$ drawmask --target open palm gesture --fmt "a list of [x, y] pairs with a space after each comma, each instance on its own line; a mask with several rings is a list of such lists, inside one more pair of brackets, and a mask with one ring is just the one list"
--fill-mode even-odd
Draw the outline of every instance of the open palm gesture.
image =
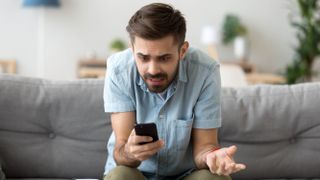
[[243, 164], [239, 164], [234, 161], [233, 157], [237, 150], [237, 147], [233, 145], [233, 146], [222, 148], [218, 150], [211, 152], [206, 155], [206, 159], [205, 161], [209, 168], [211, 172], [215, 174], [228, 176], [229, 175], [233, 173], [237, 172], [246, 168], [247, 167]]

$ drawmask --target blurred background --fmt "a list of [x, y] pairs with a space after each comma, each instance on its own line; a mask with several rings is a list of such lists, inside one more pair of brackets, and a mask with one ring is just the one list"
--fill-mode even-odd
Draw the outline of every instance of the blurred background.
[[[224, 86], [233, 86], [262, 83], [282, 84], [287, 82], [294, 83], [309, 81], [318, 81], [318, 76], [316, 72], [319, 68], [318, 52], [319, 14], [317, 1], [307, 0], [305, 7], [297, 0], [203, 0], [159, 0], [162, 2], [171, 4], [185, 15], [187, 22], [187, 39], [192, 46], [199, 48], [208, 53], [223, 65], [221, 69]], [[153, 2], [149, 0], [51, 0], [0, 0], [0, 72], [59, 80], [67, 80], [79, 78], [103, 78], [105, 70], [105, 62], [108, 56], [129, 46], [129, 38], [125, 28], [130, 17], [142, 6]], [[300, 11], [304, 7], [310, 8], [305, 11], [314, 16], [315, 20], [311, 20], [315, 26], [315, 31], [311, 38], [315, 41], [309, 45], [307, 52], [312, 51], [312, 73], [308, 72], [307, 67], [311, 57], [309, 52], [307, 63], [299, 63], [304, 61], [302, 53], [297, 49], [304, 44], [303, 39], [309, 35], [298, 35], [301, 30], [303, 34], [303, 27], [308, 28], [308, 20], [304, 23], [303, 15]]]

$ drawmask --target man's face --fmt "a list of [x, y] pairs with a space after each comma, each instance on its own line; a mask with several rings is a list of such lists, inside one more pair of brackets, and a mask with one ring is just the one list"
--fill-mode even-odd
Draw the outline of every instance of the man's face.
[[179, 62], [184, 56], [187, 50], [188, 45], [186, 41], [179, 50], [178, 43], [176, 44], [172, 35], [156, 40], [147, 40], [136, 36], [133, 46], [133, 50], [136, 63], [138, 71], [140, 75], [147, 85], [149, 90], [153, 92], [159, 93], [164, 91], [171, 83], [177, 74]]

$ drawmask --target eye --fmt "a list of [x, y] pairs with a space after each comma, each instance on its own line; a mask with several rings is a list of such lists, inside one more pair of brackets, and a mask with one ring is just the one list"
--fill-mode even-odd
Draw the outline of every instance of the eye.
[[139, 60], [143, 62], [147, 62], [149, 59], [149, 57], [147, 56], [138, 56]]
[[162, 62], [166, 62], [170, 60], [170, 56], [163, 56], [161, 57], [160, 58], [161, 63]]

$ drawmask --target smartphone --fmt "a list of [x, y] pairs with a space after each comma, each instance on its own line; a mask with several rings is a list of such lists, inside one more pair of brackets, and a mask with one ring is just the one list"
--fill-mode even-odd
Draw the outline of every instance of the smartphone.
[[[149, 136], [153, 138], [153, 141], [152, 142], [158, 141], [158, 135], [156, 125], [155, 123], [144, 123], [140, 124], [136, 124], [134, 128], [135, 128], [136, 135], [143, 136]], [[148, 142], [139, 143], [142, 145], [143, 144], [150, 143]]]

